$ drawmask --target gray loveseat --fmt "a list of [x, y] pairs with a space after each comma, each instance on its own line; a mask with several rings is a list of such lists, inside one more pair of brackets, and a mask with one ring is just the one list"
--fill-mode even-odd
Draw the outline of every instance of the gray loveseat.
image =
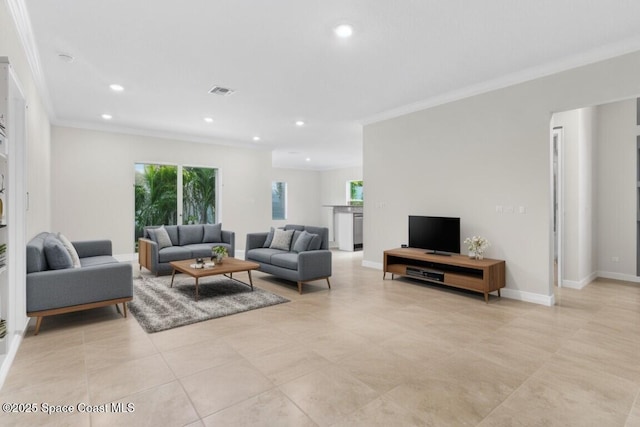
[[34, 237], [27, 245], [26, 250], [27, 271], [26, 280], [26, 294], [27, 316], [37, 318], [35, 332], [37, 336], [44, 316], [59, 314], [110, 305], [115, 305], [119, 312], [118, 304], [122, 302], [124, 318], [126, 316], [126, 302], [133, 299], [132, 264], [118, 262], [112, 255], [112, 245], [110, 240], [96, 240], [66, 243], [73, 246], [77, 259], [72, 256], [62, 242], [61, 237], [55, 233], [43, 232]]
[[[144, 228], [144, 236], [138, 240], [138, 248], [140, 268], [144, 267], [156, 275], [173, 272], [169, 262], [196, 258], [211, 258], [213, 246], [224, 246], [227, 250], [228, 256], [233, 257], [235, 253], [235, 232], [222, 230], [221, 223], [217, 224], [176, 225], [164, 226], [149, 226]], [[164, 228], [166, 233], [159, 229]]]
[[[332, 274], [332, 254], [328, 247], [328, 228], [290, 224], [281, 229], [271, 228], [270, 232], [254, 233], [248, 233], [245, 250], [245, 259], [261, 264], [259, 270], [287, 280], [297, 282], [298, 290], [302, 294], [302, 284], [306, 282], [323, 279], [327, 281], [328, 287], [332, 288], [329, 279]], [[286, 236], [278, 243], [278, 234], [283, 235], [282, 230], [291, 235], [288, 246]]]

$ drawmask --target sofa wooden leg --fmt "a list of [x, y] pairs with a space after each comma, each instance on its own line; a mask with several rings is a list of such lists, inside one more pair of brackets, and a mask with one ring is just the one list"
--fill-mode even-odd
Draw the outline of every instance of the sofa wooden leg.
[[36, 324], [35, 331], [34, 335], [38, 335], [41, 324], [43, 317], [44, 316], [38, 316], [37, 319]]
[[331, 289], [331, 286], [329, 278], [327, 277], [326, 279], [328, 286], [329, 289]]
[[303, 293], [302, 292], [302, 282], [298, 282], [297, 281], [299, 294]]
[[123, 315], [123, 317], [127, 318], [127, 313], [126, 302], [123, 302], [123, 310], [121, 311], [119, 306], [116, 302], [116, 304], [114, 304], [118, 313]]

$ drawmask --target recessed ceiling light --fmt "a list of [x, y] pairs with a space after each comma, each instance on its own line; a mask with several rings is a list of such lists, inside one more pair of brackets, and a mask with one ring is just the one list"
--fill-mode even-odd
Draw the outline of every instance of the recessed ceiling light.
[[305, 160], [306, 162], [310, 162], [311, 160], [311, 159], [307, 157]]
[[213, 118], [209, 117], [205, 117], [204, 120], [204, 121], [208, 123], [212, 123], [213, 122]]
[[110, 120], [114, 117], [110, 114], [105, 114], [107, 113], [103, 114], [102, 115], [101, 117], [105, 120]]
[[109, 86], [112, 91], [117, 92], [122, 92], [124, 89], [124, 87], [118, 84], [112, 84]]
[[353, 28], [351, 25], [347, 24], [343, 24], [339, 25], [334, 28], [334, 32], [338, 37], [343, 38], [348, 38], [352, 36], [353, 32]]
[[260, 141], [260, 137], [258, 136], [254, 136], [253, 139], [253, 141]]
[[296, 126], [299, 126], [300, 127], [305, 125], [305, 122], [301, 120], [299, 120], [295, 122]]

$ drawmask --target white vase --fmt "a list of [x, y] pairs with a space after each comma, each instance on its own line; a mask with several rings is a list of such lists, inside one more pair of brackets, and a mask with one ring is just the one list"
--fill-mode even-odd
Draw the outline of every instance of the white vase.
[[475, 251], [471, 250], [469, 250], [468, 253], [469, 258], [471, 259], [475, 259], [477, 256]]

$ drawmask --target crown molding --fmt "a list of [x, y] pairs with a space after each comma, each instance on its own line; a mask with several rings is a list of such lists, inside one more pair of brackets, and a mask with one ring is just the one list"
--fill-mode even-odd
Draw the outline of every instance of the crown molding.
[[37, 88], [41, 100], [48, 114], [50, 119], [55, 119], [55, 114], [40, 62], [40, 58], [34, 38], [30, 20], [26, 5], [24, 0], [6, 0], [8, 7], [10, 13], [17, 31], [18, 36], [21, 42]]
[[90, 122], [63, 120], [55, 120], [51, 122], [52, 126], [73, 128], [83, 130], [103, 132], [127, 135], [147, 137], [184, 142], [189, 142], [249, 149], [261, 151], [271, 151], [273, 147], [230, 139], [223, 139], [213, 136], [209, 137], [169, 131], [167, 130], [147, 129], [106, 124], [99, 124]]
[[608, 45], [580, 54], [571, 56], [545, 65], [531, 68], [446, 93], [434, 96], [421, 101], [379, 113], [361, 120], [361, 125], [367, 125], [456, 101], [533, 80], [610, 59], [640, 50], [640, 37], [635, 37], [621, 42]]

